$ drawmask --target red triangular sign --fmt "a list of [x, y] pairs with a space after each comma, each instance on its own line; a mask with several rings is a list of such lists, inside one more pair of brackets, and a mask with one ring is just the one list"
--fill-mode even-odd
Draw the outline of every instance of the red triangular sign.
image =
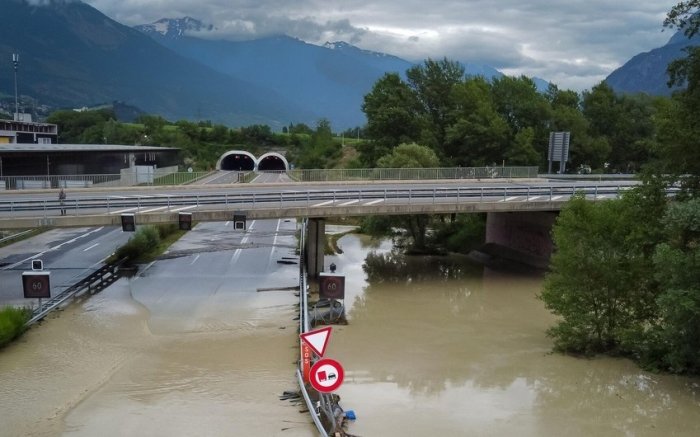
[[300, 338], [319, 356], [323, 356], [329, 340], [332, 327], [325, 327], [320, 329], [300, 334]]

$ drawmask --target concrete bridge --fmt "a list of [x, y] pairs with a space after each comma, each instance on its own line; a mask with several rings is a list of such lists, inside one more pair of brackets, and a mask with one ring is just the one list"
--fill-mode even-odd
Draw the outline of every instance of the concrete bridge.
[[545, 180], [489, 181], [448, 181], [413, 182], [311, 183], [253, 184], [220, 186], [156, 187], [109, 190], [72, 190], [66, 205], [67, 215], [60, 215], [60, 205], [54, 191], [19, 192], [3, 193], [0, 197], [0, 228], [18, 228], [88, 226], [120, 226], [122, 214], [133, 214], [136, 226], [152, 224], [177, 222], [181, 213], [191, 214], [192, 221], [232, 221], [234, 214], [245, 215], [248, 219], [311, 218], [307, 251], [312, 257], [309, 261], [309, 273], [314, 275], [323, 270], [323, 246], [325, 218], [377, 215], [488, 213], [486, 242], [547, 259], [553, 248], [549, 234], [558, 211], [576, 193], [583, 193], [589, 200], [598, 201], [616, 198], [635, 185], [636, 181], [549, 181]]

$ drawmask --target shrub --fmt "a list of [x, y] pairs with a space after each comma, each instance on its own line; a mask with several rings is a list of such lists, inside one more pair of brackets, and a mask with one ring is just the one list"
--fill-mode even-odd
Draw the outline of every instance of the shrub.
[[0, 310], [0, 347], [4, 346], [22, 334], [26, 329], [25, 324], [31, 317], [31, 310], [28, 308], [22, 308], [6, 307]]

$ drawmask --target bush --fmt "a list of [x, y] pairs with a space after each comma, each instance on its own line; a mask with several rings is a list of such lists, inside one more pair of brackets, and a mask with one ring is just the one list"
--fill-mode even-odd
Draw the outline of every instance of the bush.
[[0, 310], [0, 347], [4, 346], [22, 334], [26, 329], [25, 324], [31, 317], [31, 310], [28, 308], [22, 308], [6, 307]]
[[139, 259], [140, 257], [154, 248], [160, 243], [161, 237], [161, 230], [152, 226], [146, 226], [138, 229], [138, 231], [129, 240], [126, 244], [117, 249], [116, 254], [116, 259], [127, 258], [133, 262]]

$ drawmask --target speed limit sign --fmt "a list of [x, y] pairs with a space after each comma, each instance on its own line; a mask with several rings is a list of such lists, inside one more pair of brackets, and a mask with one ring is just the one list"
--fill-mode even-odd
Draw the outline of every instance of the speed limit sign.
[[330, 275], [322, 273], [319, 276], [319, 295], [321, 298], [334, 299], [344, 299], [345, 277], [342, 275]]
[[23, 272], [22, 277], [24, 296], [26, 298], [50, 298], [50, 272], [41, 271], [41, 272], [34, 271], [32, 272]]

